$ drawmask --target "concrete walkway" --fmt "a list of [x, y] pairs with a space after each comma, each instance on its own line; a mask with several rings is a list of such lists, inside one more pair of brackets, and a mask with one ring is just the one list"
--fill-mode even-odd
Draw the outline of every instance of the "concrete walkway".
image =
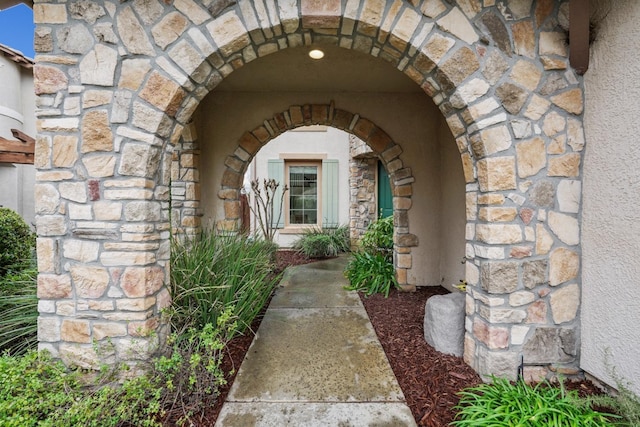
[[339, 258], [295, 267], [288, 269], [275, 294], [237, 376], [216, 424], [220, 427], [334, 426], [339, 427], [374, 426], [416, 426], [410, 411], [358, 295], [343, 289], [348, 283], [342, 274], [348, 258]]

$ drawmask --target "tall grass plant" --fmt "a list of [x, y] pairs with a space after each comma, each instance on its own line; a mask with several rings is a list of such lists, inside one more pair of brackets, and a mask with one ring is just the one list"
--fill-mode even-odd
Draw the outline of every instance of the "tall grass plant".
[[177, 328], [192, 327], [199, 328], [208, 323], [216, 325], [220, 314], [229, 307], [233, 307], [233, 313], [237, 318], [237, 330], [234, 335], [243, 333], [251, 324], [266, 303], [278, 281], [278, 277], [274, 275], [272, 261], [275, 249], [272, 243], [261, 240], [251, 240], [239, 235], [224, 235], [206, 231], [194, 238], [182, 240], [174, 239], [172, 243], [171, 266], [172, 321]]

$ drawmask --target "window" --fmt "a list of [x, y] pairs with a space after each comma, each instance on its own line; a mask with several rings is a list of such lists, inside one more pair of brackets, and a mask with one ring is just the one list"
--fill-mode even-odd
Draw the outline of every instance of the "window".
[[287, 163], [287, 175], [289, 191], [288, 198], [288, 225], [319, 225], [318, 218], [319, 198], [320, 164], [293, 164]]
[[[277, 159], [269, 159], [268, 164], [268, 171], [269, 177], [289, 186], [289, 192], [285, 196], [281, 214], [279, 203], [274, 204], [274, 218], [280, 217], [277, 228], [290, 227], [292, 232], [301, 227], [317, 226], [326, 227], [337, 227], [339, 223], [338, 202], [338, 161], [330, 159], [317, 160]], [[280, 200], [282, 184], [276, 195], [276, 201]]]

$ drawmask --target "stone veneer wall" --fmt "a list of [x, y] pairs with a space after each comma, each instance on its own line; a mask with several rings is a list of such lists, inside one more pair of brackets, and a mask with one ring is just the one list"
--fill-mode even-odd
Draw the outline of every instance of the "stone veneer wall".
[[[225, 77], [247, 62], [287, 47], [327, 43], [380, 57], [411, 78], [431, 97], [446, 119], [460, 152], [466, 182], [467, 226], [466, 280], [468, 284], [464, 359], [479, 372], [514, 377], [520, 354], [525, 356], [527, 376], [536, 378], [557, 372], [575, 373], [579, 357], [580, 263], [580, 188], [583, 139], [583, 94], [581, 81], [569, 67], [566, 42], [568, 1], [534, 0], [411, 0], [261, 0], [230, 2], [208, 0], [69, 2], [42, 1], [35, 3], [37, 65], [34, 78], [38, 96], [37, 185], [39, 344], [67, 362], [94, 368], [99, 361], [135, 363], [148, 359], [163, 341], [160, 311], [171, 303], [165, 284], [168, 280], [171, 185], [178, 203], [180, 183], [171, 181], [172, 163], [177, 160], [181, 168], [197, 170], [196, 152], [184, 163], [178, 150], [189, 150], [190, 137], [181, 137], [200, 101]], [[327, 106], [293, 106], [289, 111], [278, 113], [247, 133], [229, 153], [220, 196], [227, 216], [221, 226], [235, 226], [239, 218], [237, 194], [242, 167], [282, 126], [324, 122], [351, 131], [379, 153], [386, 153], [394, 194], [396, 233], [411, 237], [404, 214], [411, 206], [411, 184], [398, 184], [408, 178], [400, 160], [402, 148], [367, 119]], [[185, 202], [198, 203], [197, 187], [185, 179]], [[396, 255], [399, 276], [404, 263], [413, 263], [410, 252]]]
[[357, 247], [360, 240], [367, 229], [368, 225], [377, 219], [377, 192], [376, 177], [378, 157], [374, 155], [372, 150], [364, 142], [352, 135], [351, 134], [349, 139], [350, 147], [350, 155], [349, 166], [350, 174], [349, 178], [350, 194], [350, 235], [352, 247]]

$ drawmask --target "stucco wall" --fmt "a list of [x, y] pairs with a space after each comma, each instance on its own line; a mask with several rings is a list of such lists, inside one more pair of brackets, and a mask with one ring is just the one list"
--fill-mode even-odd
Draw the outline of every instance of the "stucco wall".
[[450, 290], [455, 291], [452, 285], [465, 278], [465, 266], [462, 262], [465, 255], [465, 228], [466, 224], [465, 209], [465, 185], [460, 158], [454, 139], [446, 123], [442, 121], [439, 128], [440, 155], [441, 163], [440, 169], [441, 185], [441, 199], [440, 206], [442, 219], [439, 238], [441, 246], [440, 259], [440, 267], [443, 286]]
[[592, 47], [590, 68], [585, 76], [586, 99], [585, 122], [587, 148], [584, 166], [583, 251], [582, 349], [581, 368], [614, 386], [605, 362], [605, 352], [610, 351], [609, 365], [613, 366], [621, 377], [634, 382], [633, 390], [640, 394], [640, 330], [638, 326], [640, 319], [640, 261], [638, 257], [640, 244], [640, 214], [638, 208], [640, 189], [640, 145], [639, 141], [640, 93], [640, 63], [635, 56], [640, 40], [640, 2], [633, 0], [617, 0], [613, 2], [595, 2], [594, 6], [603, 5], [611, 10], [598, 29], [597, 38]]
[[[6, 139], [15, 140], [11, 132], [11, 128], [20, 130], [31, 136], [35, 136], [35, 98], [32, 72], [11, 60], [0, 54], [0, 136]], [[11, 208], [20, 214], [28, 224], [33, 224], [35, 219], [33, 189], [35, 180], [35, 168], [31, 165], [25, 165], [0, 163], [0, 205]]]
[[[326, 159], [339, 159], [338, 167], [339, 193], [338, 198], [339, 224], [348, 225], [349, 221], [349, 141], [348, 134], [335, 128], [327, 127], [325, 131], [313, 132], [291, 131], [279, 136], [264, 146], [259, 152], [250, 168], [250, 173], [253, 178], [263, 179], [268, 177], [267, 166], [268, 159], [280, 159], [282, 154], [323, 154]], [[294, 241], [298, 238], [300, 234], [278, 233], [276, 242], [282, 247], [291, 247]]]
[[[409, 274], [409, 283], [420, 285], [439, 285], [443, 279], [440, 273], [440, 260], [441, 244], [440, 240], [441, 212], [440, 204], [441, 186], [440, 158], [438, 138], [442, 115], [425, 95], [417, 93], [349, 93], [261, 92], [257, 93], [239, 92], [214, 92], [203, 101], [195, 115], [201, 149], [201, 173], [203, 225], [207, 226], [223, 216], [222, 206], [217, 196], [220, 185], [220, 177], [226, 156], [231, 154], [243, 132], [252, 129], [277, 112], [284, 111], [292, 105], [301, 105], [307, 103], [329, 103], [332, 99], [337, 107], [356, 113], [372, 121], [387, 132], [404, 150], [402, 156], [405, 165], [411, 168], [415, 179], [413, 186], [413, 205], [409, 213], [411, 228], [410, 232], [418, 236], [420, 245], [413, 250], [414, 261]], [[457, 161], [459, 166], [460, 159], [458, 154]]]

